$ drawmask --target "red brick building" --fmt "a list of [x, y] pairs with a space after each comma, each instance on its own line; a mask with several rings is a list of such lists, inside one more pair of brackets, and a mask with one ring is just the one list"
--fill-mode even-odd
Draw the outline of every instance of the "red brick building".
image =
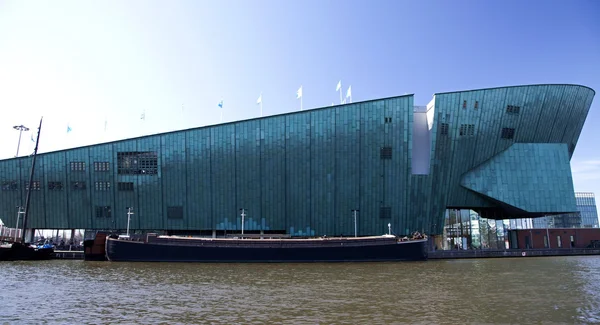
[[[556, 228], [554, 229], [531, 229], [509, 230], [509, 244], [511, 249], [566, 248], [587, 248], [595, 242], [600, 243], [600, 228]], [[548, 244], [548, 238], [550, 239]]]

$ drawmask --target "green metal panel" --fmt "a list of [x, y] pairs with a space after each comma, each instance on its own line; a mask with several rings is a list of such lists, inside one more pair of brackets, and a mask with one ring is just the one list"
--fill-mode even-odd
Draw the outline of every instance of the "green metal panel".
[[521, 210], [525, 213], [564, 213], [577, 211], [575, 199], [567, 145], [560, 143], [528, 144], [524, 143], [515, 143], [509, 148], [463, 175], [461, 185], [471, 190]]
[[286, 213], [286, 167], [285, 152], [286, 154], [285, 117], [269, 117], [261, 120], [260, 146], [260, 165], [262, 185], [259, 191], [261, 191], [260, 210], [262, 214], [259, 225], [259, 229], [285, 231], [286, 227], [285, 217]]
[[[124, 214], [124, 210], [121, 211], [115, 210], [115, 192], [117, 185], [115, 181], [116, 169], [116, 165], [112, 161], [112, 145], [101, 145], [89, 147], [89, 165], [87, 165], [90, 182], [87, 184], [91, 193], [91, 218], [92, 227], [96, 229], [114, 229], [114, 219]], [[97, 217], [95, 208], [105, 206], [111, 207], [111, 217]], [[101, 190], [95, 186], [96, 182], [106, 182], [110, 183], [110, 189]], [[108, 162], [108, 170], [95, 170], [94, 163], [102, 163]], [[68, 162], [65, 162], [64, 166], [69, 166]], [[70, 190], [68, 187], [64, 190]], [[63, 226], [60, 228], [68, 228]]]
[[211, 127], [211, 154], [212, 200], [212, 211], [216, 229], [229, 231], [238, 229], [238, 210], [236, 186], [236, 159], [235, 142], [236, 124], [227, 124], [221, 126]]
[[191, 130], [187, 133], [186, 143], [187, 181], [186, 185], [187, 201], [186, 209], [184, 213], [184, 218], [187, 229], [216, 229], [216, 223], [213, 212], [213, 190], [212, 183], [213, 175], [211, 172], [212, 161], [211, 144], [211, 136], [212, 128], [205, 128], [201, 129]]
[[[90, 178], [90, 171], [89, 148], [78, 148], [70, 150], [64, 152], [66, 165], [64, 167], [67, 171], [67, 177], [65, 186], [65, 192], [68, 202], [68, 215], [70, 228], [94, 228], [92, 220], [95, 216], [91, 198], [93, 187]], [[70, 162], [85, 163], [85, 170], [71, 170], [70, 166]], [[75, 190], [71, 187], [73, 182], [85, 183], [85, 188]], [[37, 228], [43, 228], [45, 226], [32, 223], [30, 227]]]
[[161, 136], [161, 141], [160, 170], [160, 182], [162, 194], [161, 220], [154, 220], [157, 229], [161, 229], [160, 224], [165, 225], [164, 228], [169, 229], [189, 229], [186, 224], [187, 220], [192, 218], [186, 218], [185, 210], [183, 219], [168, 218], [167, 211], [168, 207], [182, 207], [187, 206], [187, 197], [184, 189], [187, 189], [187, 185], [188, 179], [187, 175], [188, 171], [186, 161], [186, 137], [189, 133], [170, 133]]
[[314, 230], [311, 226], [311, 184], [312, 180], [311, 175], [311, 159], [312, 155], [311, 150], [311, 113], [307, 111], [302, 113], [292, 114], [285, 117], [286, 136], [285, 137], [285, 163], [286, 173], [285, 175], [286, 191], [285, 208], [286, 206], [285, 220], [286, 230], [291, 234], [296, 234], [305, 233], [314, 234]]
[[230, 216], [235, 218], [236, 229], [241, 229], [241, 225], [242, 219], [239, 211], [240, 207], [246, 209], [246, 214], [244, 222], [244, 230], [261, 230], [260, 224], [264, 222], [263, 213], [261, 209], [262, 195], [261, 189], [263, 185], [261, 176], [262, 170], [260, 167], [261, 153], [260, 147], [261, 143], [261, 136], [260, 119], [240, 122], [235, 124], [235, 182], [235, 201], [233, 201], [234, 207], [237, 212]]

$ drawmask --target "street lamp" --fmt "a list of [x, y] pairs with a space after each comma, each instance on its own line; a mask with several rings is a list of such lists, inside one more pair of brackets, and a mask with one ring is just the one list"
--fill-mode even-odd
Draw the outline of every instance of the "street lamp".
[[245, 211], [247, 210], [244, 208], [240, 208], [241, 214], [241, 233], [243, 236], [244, 232], [244, 219], [246, 215]]
[[19, 126], [13, 126], [14, 129], [19, 131], [19, 137], [17, 149], [17, 153], [16, 153], [15, 157], [18, 157], [19, 149], [20, 145], [21, 137], [23, 131], [29, 131], [29, 128], [26, 127], [22, 125], [17, 125]]
[[128, 215], [127, 222], [127, 234], [126, 232], [127, 237], [129, 237], [130, 219], [132, 214], [134, 214], [133, 209], [133, 207], [126, 207], [127, 211], [127, 217]]
[[353, 214], [354, 218], [354, 227], [355, 237], [357, 237], [357, 214], [359, 211], [358, 209], [355, 209], [351, 210]]

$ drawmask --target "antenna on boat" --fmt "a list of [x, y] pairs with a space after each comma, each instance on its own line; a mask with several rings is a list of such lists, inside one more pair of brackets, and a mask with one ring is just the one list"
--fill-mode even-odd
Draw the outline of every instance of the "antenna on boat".
[[391, 223], [388, 223], [388, 235], [391, 235]]
[[245, 210], [247, 209], [243, 208], [240, 208], [241, 212], [241, 233], [243, 236], [244, 232], [244, 219], [246, 215]]
[[359, 211], [358, 209], [357, 209], [350, 210], [353, 212], [354, 220], [354, 227], [355, 237], [357, 237], [357, 214]]
[[42, 116], [39, 124], [37, 137], [34, 150], [31, 169], [27, 190], [26, 201], [24, 210], [23, 225], [23, 229], [21, 239], [21, 244], [25, 244], [26, 230], [31, 196], [31, 192], [33, 187], [33, 180], [35, 169], [36, 159], [38, 148], [43, 118]]
[[127, 234], [126, 232], [127, 237], [129, 237], [129, 233], [130, 223], [131, 215], [135, 213], [131, 210], [133, 210], [133, 207], [126, 207], [127, 211], [127, 217], [128, 215], [127, 222]]

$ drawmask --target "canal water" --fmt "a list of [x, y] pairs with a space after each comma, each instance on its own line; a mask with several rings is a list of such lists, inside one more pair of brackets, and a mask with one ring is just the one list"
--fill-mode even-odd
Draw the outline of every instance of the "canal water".
[[41, 262], [0, 262], [0, 324], [402, 324], [406, 323], [437, 324], [477, 324], [600, 323], [600, 256], [441, 260], [423, 262], [304, 264], [179, 264], [90, 262], [57, 260]]

